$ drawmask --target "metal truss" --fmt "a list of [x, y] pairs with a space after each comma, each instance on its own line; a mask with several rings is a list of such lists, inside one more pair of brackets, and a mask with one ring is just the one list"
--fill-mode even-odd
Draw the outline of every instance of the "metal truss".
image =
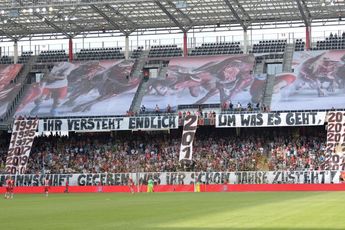
[[116, 34], [129, 35], [136, 31], [140, 33], [155, 33], [163, 31], [185, 32], [191, 29], [209, 29], [219, 27], [224, 29], [241, 30], [269, 28], [298, 27], [302, 25], [311, 26], [318, 24], [344, 24], [342, 17], [345, 17], [345, 0], [339, 0], [111, 0], [0, 0], [0, 39], [16, 40], [25, 39], [34, 39], [42, 36], [48, 38], [54, 36], [67, 38], [97, 33], [100, 36], [109, 36], [109, 33]]

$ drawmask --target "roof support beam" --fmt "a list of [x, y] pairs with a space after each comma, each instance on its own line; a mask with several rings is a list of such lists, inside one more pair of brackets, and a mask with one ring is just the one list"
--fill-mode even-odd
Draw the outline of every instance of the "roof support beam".
[[241, 11], [243, 15], [245, 15], [248, 23], [248, 21], [251, 21], [251, 17], [250, 16], [245, 10], [241, 4], [240, 4], [238, 0], [233, 0], [237, 5]]
[[[32, 33], [30, 30], [21, 24], [16, 22], [9, 18], [4, 17], [0, 17], [0, 20], [5, 21], [3, 20], [7, 20], [8, 25], [10, 25], [10, 26], [5, 27], [9, 30], [11, 25], [14, 27], [20, 27], [22, 31], [23, 31], [27, 34], [24, 34], [20, 36], [15, 37], [12, 35], [11, 35], [3, 30], [2, 30], [5, 35], [6, 32], [6, 36], [13, 40], [19, 40], [24, 37]], [[9, 37], [10, 36], [12, 37]]]
[[231, 3], [230, 4], [229, 0], [224, 0], [226, 4], [229, 8], [231, 11], [233, 15], [236, 19], [243, 29], [244, 30], [246, 31], [247, 29], [247, 27], [236, 11], [233, 7]]
[[165, 7], [161, 4], [159, 0], [155, 0], [155, 2], [164, 13], [174, 22], [176, 26], [180, 28], [184, 33], [186, 30], [180, 22], [178, 22], [178, 21]]
[[46, 18], [45, 18], [40, 14], [36, 12], [33, 12], [34, 15], [42, 20], [43, 20], [44, 24], [45, 23], [56, 30], [58, 32], [63, 34], [67, 37], [69, 38], [70, 36], [68, 33], [54, 23]]
[[177, 7], [171, 0], [166, 0], [166, 2], [178, 12], [186, 19], [188, 20], [190, 24], [193, 24], [193, 22], [191, 18], [180, 9], [178, 8]]
[[17, 40], [18, 40], [18, 39], [9, 34], [5, 31], [1, 29], [0, 28], [0, 33], [1, 33], [7, 37], [14, 41]]
[[71, 13], [67, 16], [69, 19], [68, 23], [71, 25], [75, 26], [77, 29], [77, 31], [74, 31], [73, 36], [71, 33], [69, 37], [70, 38], [72, 38], [76, 36], [84, 31], [83, 24], [80, 25], [75, 22], [70, 20], [70, 18], [72, 18], [78, 11], [79, 6], [77, 5]]
[[133, 22], [130, 18], [123, 14], [121, 12], [110, 5], [108, 4], [104, 5], [109, 9], [113, 11], [114, 13], [115, 11], [115, 14], [121, 17], [133, 27], [131, 31], [130, 32], [130, 33], [134, 31], [135, 31], [138, 26], [135, 22]]
[[309, 11], [306, 6], [304, 2], [301, 1], [303, 0], [296, 0], [297, 5], [303, 20], [306, 27], [310, 26], [310, 22], [311, 22], [310, 18], [310, 14]]
[[115, 21], [105, 14], [104, 12], [94, 5], [91, 5], [91, 8], [100, 15], [111, 25], [117, 30], [121, 31], [125, 36], [129, 35], [128, 32], [126, 32], [124, 28], [121, 27], [123, 26], [118, 25]]
[[[56, 31], [61, 33], [65, 35], [66, 37], [70, 37], [70, 35], [61, 28], [52, 22], [45, 18], [40, 14], [36, 12], [33, 12], [33, 16], [34, 15], [42, 20], [44, 19], [44, 22], [48, 25], [55, 29]], [[18, 2], [20, 6], [24, 6], [23, 2], [21, 0], [17, 0], [17, 2]]]
[[[81, 1], [40, 1], [39, 3], [39, 7], [51, 7], [55, 8], [64, 7], [74, 7], [76, 4], [80, 6], [99, 5], [110, 4], [114, 4], [114, 2], [118, 4], [135, 3], [139, 2], [138, 1], [138, 0], [116, 0], [117, 1], [111, 0], [99, 0], [95, 1], [89, 0], [85, 0]], [[37, 2], [38, 1], [21, 1], [22, 3], [18, 6], [13, 6], [12, 1], [10, 0], [3, 0], [1, 3], [2, 8], [0, 8], [5, 10], [16, 9], [25, 9], [34, 7], [38, 7]], [[152, 0], [140, 0], [139, 1], [143, 3], [152, 3]], [[17, 0], [18, 3], [21, 0]]]

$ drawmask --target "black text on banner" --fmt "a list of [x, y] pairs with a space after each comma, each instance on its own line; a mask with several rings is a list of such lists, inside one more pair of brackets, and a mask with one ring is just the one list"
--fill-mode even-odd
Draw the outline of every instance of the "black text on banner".
[[[51, 186], [64, 186], [68, 182], [72, 186], [89, 186], [102, 184], [103, 185], [128, 185], [128, 181], [130, 177], [138, 184], [146, 184], [149, 178], [153, 178], [159, 185], [193, 184], [197, 181], [207, 184], [222, 184], [226, 182], [229, 184], [333, 184], [343, 183], [340, 179], [342, 176], [342, 171], [239, 171], [237, 172], [153, 172], [141, 173], [96, 173], [74, 174], [18, 174], [14, 176], [16, 186], [43, 186], [45, 179], [49, 180]], [[0, 176], [0, 184], [4, 183], [7, 176], [5, 173]]]
[[240, 127], [259, 127], [282, 126], [311, 126], [324, 125], [326, 114], [326, 112], [286, 112], [282, 113], [259, 113], [237, 114], [217, 114], [216, 125], [217, 128]]
[[17, 119], [14, 123], [13, 128], [10, 145], [8, 151], [8, 155], [6, 159], [6, 172], [12, 174], [20, 174], [25, 173], [26, 167], [28, 162], [31, 149], [34, 139], [35, 135], [38, 125], [38, 120], [28, 119]]
[[179, 160], [190, 160], [192, 159], [193, 147], [193, 143], [197, 127], [198, 119], [198, 117], [194, 115], [189, 115], [185, 117], [184, 122], [182, 138], [181, 143], [179, 158]]
[[142, 117], [117, 117], [83, 118], [54, 119], [42, 119], [39, 126], [39, 132], [65, 132], [69, 131], [84, 132], [88, 132], [124, 130], [148, 130], [171, 129], [178, 129], [178, 116], [144, 116]]
[[326, 162], [325, 169], [336, 170], [345, 170], [345, 161], [344, 157], [345, 153], [345, 111], [330, 111], [327, 115], [328, 119], [327, 130], [327, 154], [325, 162]]

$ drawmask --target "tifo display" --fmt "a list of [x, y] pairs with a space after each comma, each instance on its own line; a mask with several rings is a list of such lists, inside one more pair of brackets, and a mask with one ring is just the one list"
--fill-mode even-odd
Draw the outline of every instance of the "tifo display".
[[[194, 115], [188, 115], [183, 118], [182, 136], [180, 136], [180, 149], [176, 143], [178, 139], [170, 139], [174, 144], [172, 149], [161, 141], [170, 136], [152, 137], [161, 144], [149, 146], [152, 141], [146, 142], [144, 137], [131, 137], [140, 139], [123, 138], [134, 142], [121, 144], [121, 137], [116, 138], [115, 146], [104, 149], [104, 145], [99, 144], [100, 149], [95, 145], [72, 145], [67, 142], [61, 146], [66, 153], [63, 157], [62, 165], [55, 168], [53, 162], [60, 161], [50, 151], [46, 152], [49, 141], [43, 141], [41, 156], [37, 166], [29, 163], [30, 169], [26, 171], [29, 155], [36, 130], [44, 132], [78, 131], [73, 128], [72, 122], [79, 122], [80, 127], [92, 124], [95, 120], [62, 119], [17, 119], [14, 123], [9, 152], [6, 161], [6, 172], [14, 177], [17, 186], [43, 186], [46, 179], [50, 180], [50, 186], [63, 186], [67, 184], [71, 186], [126, 186], [130, 177], [137, 186], [145, 186], [150, 178], [154, 181], [155, 185], [193, 185], [201, 183], [206, 185], [219, 184], [342, 184], [345, 178], [344, 149], [344, 127], [345, 113], [340, 111], [312, 112], [240, 114], [229, 115], [225, 114], [217, 114], [215, 128], [198, 126], [198, 117]], [[210, 155], [204, 155], [206, 138], [198, 140], [198, 133], [211, 137], [212, 131], [220, 135], [224, 129], [216, 129], [225, 123], [231, 127], [243, 127], [243, 124], [258, 127], [258, 132], [266, 126], [265, 121], [271, 122], [277, 126], [287, 126], [294, 129], [303, 126], [322, 127], [327, 120], [327, 143], [319, 145], [314, 153], [306, 149], [307, 145], [315, 146], [319, 138], [307, 143], [305, 137], [295, 137], [302, 141], [294, 145], [290, 141], [285, 150], [276, 151], [273, 145], [264, 151], [265, 142], [270, 143], [270, 135], [258, 142], [257, 149], [253, 149], [253, 144], [241, 146], [241, 142], [232, 146], [223, 146], [226, 142], [222, 139], [218, 142], [217, 138], [210, 141]], [[127, 130], [131, 120], [138, 122], [152, 124], [153, 121], [170, 124], [171, 131], [175, 130], [175, 136], [181, 135], [178, 129], [178, 116], [149, 116], [143, 117], [97, 118], [96, 122], [100, 122], [98, 126], [105, 128], [101, 131], [109, 131], [102, 122], [117, 119], [117, 124], [113, 126], [122, 127], [124, 120], [127, 127], [122, 130]], [[70, 162], [74, 162], [83, 173], [79, 174], [68, 173]], [[121, 159], [122, 169], [127, 173], [110, 173], [114, 170], [118, 172], [117, 162]], [[27, 172], [32, 173], [33, 168], [40, 171], [39, 165], [43, 166], [44, 173], [23, 175]], [[275, 162], [274, 171], [264, 171], [260, 170]], [[265, 163], [265, 151], [272, 155], [269, 164]], [[178, 191], [190, 191], [189, 187], [178, 186]], [[171, 191], [172, 187], [160, 187], [160, 191]], [[246, 119], [256, 119], [255, 126], [252, 122], [245, 123]], [[85, 164], [90, 164], [90, 173], [86, 173]], [[118, 154], [112, 152], [111, 148], [120, 149]], [[85, 140], [79, 138], [83, 144], [89, 138], [86, 133]], [[1, 182], [5, 181], [8, 176], [2, 175]], [[228, 170], [235, 166], [236, 172], [222, 170]], [[78, 132], [88, 132], [88, 129], [79, 129]], [[94, 155], [91, 150], [91, 146], [96, 147]], [[322, 190], [322, 186], [311, 189]], [[205, 168], [201, 167], [201, 161], [205, 164]], [[271, 134], [274, 139], [280, 137]], [[40, 146], [33, 145], [33, 150]], [[175, 168], [178, 163], [181, 169]], [[121, 151], [121, 145], [126, 148]], [[238, 148], [234, 153], [234, 146]], [[55, 137], [62, 140], [64, 137]], [[59, 170], [62, 174], [56, 174]], [[207, 163], [214, 161], [214, 164]], [[137, 162], [130, 167], [133, 162]], [[290, 171], [280, 171], [286, 169]], [[227, 155], [228, 150], [231, 154]]]
[[329, 169], [332, 170], [343, 170], [340, 168], [344, 168], [345, 158], [345, 112], [339, 112], [333, 111], [328, 113], [327, 139], [327, 150], [331, 153], [328, 158], [329, 164]]
[[[125, 114], [128, 109], [130, 104], [139, 85], [139, 78], [135, 77], [128, 79], [125, 77], [130, 75], [134, 62], [131, 60], [104, 60], [100, 61], [80, 62], [71, 63], [67, 62], [56, 63], [47, 77], [42, 79], [37, 83], [32, 84], [30, 88], [25, 95], [23, 100], [16, 112], [16, 116], [33, 116], [46, 117], [69, 116], [101, 116], [119, 114]], [[118, 105], [113, 107], [107, 106], [110, 102]]]
[[14, 123], [10, 144], [8, 152], [8, 155], [6, 159], [6, 173], [11, 174], [23, 174], [25, 173], [31, 150], [32, 145], [34, 141], [34, 139], [38, 125], [38, 120], [36, 119], [29, 120], [23, 119], [17, 119]]
[[0, 199], [0, 230], [20, 229], [67, 230], [121, 229], [132, 230], [216, 230], [336, 230], [345, 229], [343, 201], [345, 197], [345, 29], [345, 0], [296, 1], [218, 0], [111, 0], [103, 1], [81, 0], [73, 1], [14, 0], [0, 2], [0, 194], [6, 199]]

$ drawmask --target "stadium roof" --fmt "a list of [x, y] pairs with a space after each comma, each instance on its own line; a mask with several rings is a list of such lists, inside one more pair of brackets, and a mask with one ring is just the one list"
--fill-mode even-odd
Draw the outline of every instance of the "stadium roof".
[[344, 0], [111, 0], [0, 0], [0, 38], [15, 40], [41, 37], [50, 38], [84, 36], [95, 34], [99, 36], [105, 36], [110, 33], [114, 34], [129, 35], [133, 33], [152, 34], [162, 31], [173, 32], [189, 31], [191, 29], [200, 31], [221, 28], [225, 30], [294, 27], [299, 27], [307, 25], [333, 25], [344, 24], [342, 19], [345, 15], [345, 5]]

